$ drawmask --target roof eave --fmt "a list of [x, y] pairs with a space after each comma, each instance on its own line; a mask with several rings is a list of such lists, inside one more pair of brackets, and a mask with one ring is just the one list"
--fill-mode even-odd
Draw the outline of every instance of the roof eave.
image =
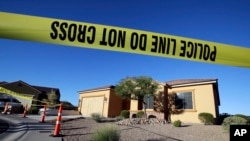
[[172, 88], [179, 87], [191, 86], [195, 85], [199, 85], [210, 84], [217, 83], [217, 80], [215, 80], [213, 81], [199, 82], [190, 83], [182, 84], [170, 85]]

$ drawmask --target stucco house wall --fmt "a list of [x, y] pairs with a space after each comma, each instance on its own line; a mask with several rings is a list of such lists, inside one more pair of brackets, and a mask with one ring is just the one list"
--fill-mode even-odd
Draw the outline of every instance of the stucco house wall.
[[182, 87], [170, 89], [169, 90], [170, 94], [172, 92], [179, 92], [192, 91], [193, 98], [192, 96], [193, 102], [193, 109], [189, 110], [184, 110], [179, 114], [172, 114], [171, 116], [171, 121], [180, 120], [184, 122], [200, 123], [200, 121], [198, 118], [198, 114], [202, 112], [205, 112], [213, 114], [214, 118], [218, 116], [218, 113], [216, 113], [217, 109], [214, 97], [213, 88], [213, 84], [205, 84], [207, 85], [202, 85], [192, 86]]
[[110, 89], [110, 94], [109, 99], [108, 103], [109, 101], [108, 108], [108, 117], [114, 117], [120, 115], [120, 111], [121, 112], [123, 107], [122, 106], [122, 101], [121, 97], [117, 96], [114, 91], [114, 89]]
[[120, 112], [122, 109], [122, 101], [120, 97], [116, 96], [113, 89], [114, 89], [114, 86], [106, 86], [108, 87], [104, 87], [87, 90], [77, 92], [79, 93], [79, 102], [78, 111], [85, 116], [91, 116], [92, 113], [98, 113], [102, 115], [104, 117], [114, 117], [120, 114]]

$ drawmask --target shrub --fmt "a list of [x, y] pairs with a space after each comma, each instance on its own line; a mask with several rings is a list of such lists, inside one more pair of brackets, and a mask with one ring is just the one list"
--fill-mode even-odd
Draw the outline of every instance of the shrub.
[[207, 113], [203, 112], [204, 113], [200, 113], [198, 116], [198, 117], [201, 121], [201, 122], [205, 124], [206, 125], [215, 123], [214, 122], [214, 118], [212, 114], [211, 113]]
[[233, 116], [240, 117], [246, 119], [248, 124], [250, 124], [250, 118], [245, 115], [241, 114], [237, 114]]
[[221, 125], [223, 123], [224, 119], [231, 116], [230, 114], [226, 113], [221, 113], [219, 116], [218, 125]]
[[247, 120], [241, 117], [233, 116], [231, 117], [229, 117], [225, 118], [222, 124], [223, 129], [227, 131], [228, 133], [230, 129], [230, 125], [247, 125]]
[[136, 115], [137, 118], [142, 118], [144, 116], [144, 112], [142, 111], [138, 111]]
[[181, 127], [182, 122], [179, 120], [177, 120], [173, 122], [173, 125], [176, 127]]
[[116, 117], [116, 121], [119, 121], [124, 119], [124, 117], [119, 115], [119, 116]]
[[93, 119], [97, 122], [101, 122], [102, 118], [100, 114], [96, 113], [92, 113], [91, 115], [92, 119]]
[[92, 139], [94, 141], [119, 141], [120, 136], [119, 133], [114, 127], [111, 126], [107, 126], [99, 130], [93, 134]]
[[130, 114], [131, 113], [127, 110], [122, 110], [120, 114], [120, 116], [124, 117], [125, 118], [129, 118]]
[[28, 114], [38, 114], [39, 110], [39, 108], [37, 107], [30, 107], [28, 111]]

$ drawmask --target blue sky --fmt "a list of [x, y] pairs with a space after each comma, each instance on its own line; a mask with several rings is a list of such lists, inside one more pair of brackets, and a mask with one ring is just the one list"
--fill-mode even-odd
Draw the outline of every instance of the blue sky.
[[[150, 76], [156, 80], [165, 82], [169, 80], [197, 78], [218, 78], [221, 103], [220, 112], [225, 113], [234, 114], [238, 113], [250, 115], [250, 89], [249, 85], [250, 77], [250, 69], [237, 67], [188, 61], [183, 60], [124, 53], [90, 49], [71, 47], [34, 42], [0, 39], [0, 57], [1, 61], [0, 80], [10, 82], [21, 80], [33, 85], [48, 86], [60, 88], [61, 94], [61, 100], [68, 100], [77, 106], [78, 100], [78, 95], [77, 91], [111, 84], [115, 85], [123, 78], [127, 76], [136, 76], [145, 75]], [[245, 47], [250, 47], [250, 1], [245, 0], [231, 1], [230, 0], [224, 1], [212, 0], [202, 1], [186, 0], [172, 1], [165, 0], [151, 1], [138, 1], [128, 0], [124, 1], [72, 0], [63, 0], [57, 1], [45, 0], [41, 1], [35, 0], [27, 0], [25, 1], [15, 0], [9, 1], [0, 1], [0, 11], [62, 19], [101, 24], [129, 28], [199, 39]]]

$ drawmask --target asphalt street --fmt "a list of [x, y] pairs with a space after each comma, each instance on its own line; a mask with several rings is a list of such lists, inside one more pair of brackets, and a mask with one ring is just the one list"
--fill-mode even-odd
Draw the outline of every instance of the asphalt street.
[[[1, 125], [0, 124], [0, 129], [3, 129], [4, 132], [0, 133], [0, 140], [7, 141], [61, 141], [63, 137], [56, 137], [50, 136], [53, 134], [55, 127], [51, 122], [46, 122], [46, 120], [53, 120], [57, 118], [57, 116], [46, 116], [45, 118], [45, 122], [43, 123], [39, 122], [42, 116], [38, 115], [27, 115], [26, 118], [23, 118], [22, 115], [12, 114], [14, 115], [2, 115], [1, 113], [0, 117], [0, 121]], [[79, 115], [74, 115], [70, 116], [62, 116], [62, 118], [76, 118], [81, 116]], [[10, 127], [7, 130], [2, 127], [6, 127], [6, 126]]]

